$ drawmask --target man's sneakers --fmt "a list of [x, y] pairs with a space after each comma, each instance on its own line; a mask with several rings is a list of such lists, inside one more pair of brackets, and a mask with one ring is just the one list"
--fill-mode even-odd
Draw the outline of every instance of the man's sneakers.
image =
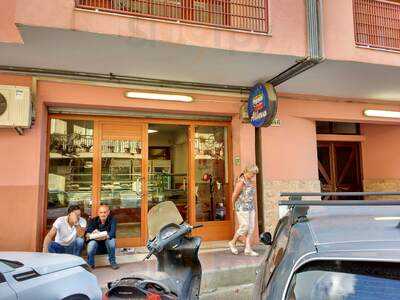
[[[117, 263], [114, 263], [110, 264], [110, 265], [113, 270], [115, 270], [119, 269], [119, 265]], [[95, 265], [89, 265], [91, 269], [92, 270], [94, 270], [95, 269]]]

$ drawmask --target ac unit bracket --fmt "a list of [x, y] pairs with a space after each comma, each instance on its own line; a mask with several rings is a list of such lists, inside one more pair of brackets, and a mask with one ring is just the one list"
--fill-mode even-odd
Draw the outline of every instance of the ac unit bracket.
[[24, 133], [24, 132], [23, 128], [20, 127], [16, 127], [14, 128], [19, 135], [23, 135]]

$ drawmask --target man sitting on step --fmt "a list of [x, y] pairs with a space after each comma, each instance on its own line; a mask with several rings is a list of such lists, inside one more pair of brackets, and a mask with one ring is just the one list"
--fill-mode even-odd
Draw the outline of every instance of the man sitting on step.
[[88, 241], [87, 247], [88, 263], [93, 269], [95, 266], [95, 262], [94, 258], [96, 254], [107, 253], [110, 264], [113, 269], [118, 269], [119, 267], [116, 262], [115, 253], [115, 248], [116, 228], [117, 222], [115, 218], [110, 215], [110, 208], [106, 205], [101, 205], [98, 210], [98, 216], [90, 220], [87, 230], [86, 236]]
[[81, 217], [81, 208], [77, 205], [71, 205], [68, 209], [67, 216], [63, 216], [56, 219], [47, 235], [44, 240], [43, 247], [43, 252], [58, 253], [72, 254], [78, 256], [80, 256], [82, 250], [84, 245], [84, 235], [86, 227], [86, 220]]

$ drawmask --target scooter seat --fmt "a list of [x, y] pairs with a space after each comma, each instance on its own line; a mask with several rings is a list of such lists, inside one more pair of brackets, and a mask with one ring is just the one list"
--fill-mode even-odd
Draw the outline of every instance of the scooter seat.
[[132, 274], [132, 277], [139, 278], [146, 282], [159, 284], [160, 286], [164, 286], [169, 289], [169, 292], [174, 293], [172, 294], [178, 295], [178, 291], [176, 288], [177, 286], [174, 280], [171, 276], [164, 272], [147, 272], [143, 273], [136, 273]]

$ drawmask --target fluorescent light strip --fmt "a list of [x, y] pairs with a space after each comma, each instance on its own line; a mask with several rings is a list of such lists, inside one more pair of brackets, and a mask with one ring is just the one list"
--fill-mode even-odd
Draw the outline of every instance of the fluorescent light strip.
[[400, 219], [400, 217], [375, 217], [374, 219], [377, 221], [392, 221], [394, 220], [399, 221]]
[[150, 134], [153, 133], [157, 133], [158, 131], [159, 130], [152, 129], [148, 129], [148, 133]]
[[159, 100], [170, 101], [189, 102], [193, 102], [193, 97], [184, 95], [166, 94], [150, 93], [140, 92], [127, 92], [125, 97], [138, 99]]
[[392, 118], [400, 118], [400, 111], [395, 111], [377, 110], [371, 110], [369, 109], [364, 111], [364, 115], [368, 117], [375, 117]]

